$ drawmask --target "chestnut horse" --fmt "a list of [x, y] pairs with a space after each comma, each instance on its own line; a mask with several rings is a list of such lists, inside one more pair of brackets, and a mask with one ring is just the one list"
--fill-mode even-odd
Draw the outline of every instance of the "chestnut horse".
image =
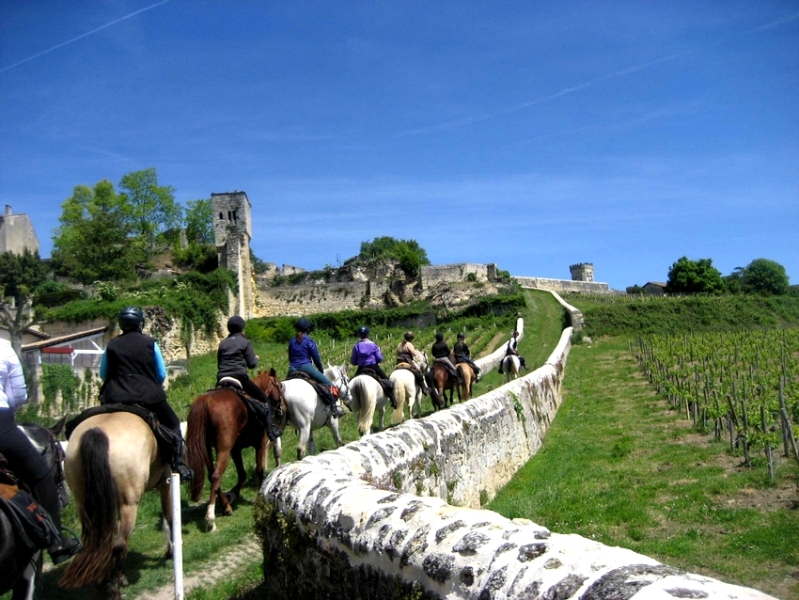
[[[443, 408], [453, 404], [453, 397], [456, 386], [456, 379], [450, 373], [446, 366], [437, 361], [435, 361], [429, 372], [428, 383], [430, 390], [431, 399], [436, 410]], [[449, 391], [449, 396], [447, 399], [447, 391]]]
[[[247, 406], [237, 392], [230, 388], [223, 387], [211, 390], [197, 397], [190, 407], [187, 420], [186, 451], [187, 464], [194, 470], [194, 477], [189, 487], [191, 501], [197, 501], [203, 489], [206, 469], [211, 488], [205, 521], [207, 531], [216, 531], [215, 516], [215, 506], [217, 498], [222, 505], [222, 515], [232, 515], [231, 503], [237, 499], [246, 480], [246, 473], [242, 457], [242, 449], [251, 447], [255, 449], [256, 465], [256, 483], [259, 488], [264, 478], [267, 439], [266, 432], [259, 420], [250, 418]], [[283, 391], [274, 369], [259, 373], [253, 380], [273, 403], [283, 404]], [[235, 486], [226, 494], [221, 491], [222, 479], [231, 456], [236, 468], [238, 480]], [[213, 460], [212, 450], [216, 449], [216, 465]]]
[[149, 425], [137, 415], [127, 412], [97, 414], [81, 422], [70, 435], [64, 466], [66, 481], [73, 494], [82, 527], [83, 550], [73, 557], [59, 583], [62, 587], [73, 588], [94, 584], [105, 597], [117, 600], [121, 599], [121, 589], [127, 582], [123, 572], [124, 562], [128, 552], [128, 541], [135, 526], [139, 502], [146, 491], [155, 488], [160, 492], [162, 515], [162, 528], [166, 541], [166, 554], [169, 558], [172, 553], [170, 500], [171, 496], [169, 481], [171, 470], [169, 462], [162, 460], [156, 439]]

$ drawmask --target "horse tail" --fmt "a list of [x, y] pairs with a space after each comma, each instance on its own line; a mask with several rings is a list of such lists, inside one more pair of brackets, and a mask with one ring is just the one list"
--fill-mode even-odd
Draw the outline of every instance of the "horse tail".
[[376, 406], [376, 398], [369, 386], [366, 384], [368, 376], [365, 376], [353, 382], [351, 389], [353, 396], [357, 399], [359, 408], [358, 423], [358, 429], [361, 436], [370, 433]]
[[400, 379], [394, 381], [394, 392], [396, 403], [396, 407], [393, 412], [392, 417], [392, 422], [395, 424], [401, 423], [404, 418], [404, 406], [406, 402], [406, 393], [407, 391], [404, 382]]
[[187, 418], [186, 458], [187, 463], [194, 473], [189, 489], [191, 500], [195, 502], [199, 500], [205, 481], [205, 467], [211, 461], [206, 441], [209, 414], [207, 396], [203, 395], [198, 398], [191, 404]]
[[117, 496], [117, 486], [112, 474], [109, 459], [109, 438], [102, 429], [95, 427], [85, 431], [80, 440], [79, 458], [82, 466], [84, 493], [79, 516], [81, 521], [83, 550], [72, 559], [59, 583], [62, 587], [71, 588], [82, 587], [90, 583], [100, 583], [105, 580], [110, 569], [114, 549], [118, 515]]

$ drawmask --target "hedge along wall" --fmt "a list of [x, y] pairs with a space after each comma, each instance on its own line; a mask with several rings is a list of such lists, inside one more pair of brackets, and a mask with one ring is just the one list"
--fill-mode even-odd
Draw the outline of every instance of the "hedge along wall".
[[[264, 550], [264, 574], [271, 598], [438, 598], [467, 599], [531, 598], [595, 600], [609, 598], [770, 598], [765, 594], [663, 566], [652, 559], [625, 549], [608, 547], [578, 536], [553, 533], [527, 520], [511, 520], [481, 508], [539, 448], [562, 400], [561, 387], [573, 328], [567, 328], [544, 367], [487, 394], [419, 420], [408, 421], [380, 434], [367, 436], [340, 449], [273, 469], [261, 490], [263, 501], [256, 510], [256, 528]], [[480, 366], [495, 365], [504, 352], [502, 347]]]

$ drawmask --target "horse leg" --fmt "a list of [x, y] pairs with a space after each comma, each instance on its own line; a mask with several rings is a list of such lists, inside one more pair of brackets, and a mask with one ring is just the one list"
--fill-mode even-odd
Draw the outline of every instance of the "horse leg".
[[120, 508], [118, 529], [112, 555], [111, 566], [109, 573], [108, 588], [109, 593], [114, 600], [122, 598], [121, 593], [121, 588], [128, 585], [128, 581], [124, 574], [124, 563], [128, 553], [128, 541], [134, 529], [137, 518], [138, 504], [134, 502], [124, 503]]
[[[233, 460], [237, 475], [237, 480], [235, 485], [228, 493], [224, 494], [230, 504], [235, 503], [241, 494], [241, 490], [247, 479], [247, 474], [243, 463], [242, 448], [238, 447], [234, 447], [231, 452], [231, 456]], [[225, 511], [224, 515], [228, 516], [232, 514], [232, 506], [230, 509]], [[261, 476], [263, 476], [263, 461], [261, 458]]]
[[171, 486], [168, 483], [158, 486], [162, 515], [161, 524], [166, 546], [165, 555], [166, 558], [171, 558], [173, 554], [172, 527]]
[[264, 454], [265, 458], [265, 468], [269, 466], [266, 463], [266, 458], [269, 446], [271, 446], [273, 451], [273, 455], [275, 460], [275, 466], [277, 467], [281, 465], [282, 453], [282, 436], [278, 436], [275, 442], [267, 441], [267, 448]]
[[255, 471], [257, 488], [260, 489], [265, 477], [265, 462], [267, 443], [267, 439], [264, 435], [255, 449], [256, 453], [256, 467]]
[[330, 419], [329, 423], [329, 427], [332, 433], [337, 449], [344, 445], [343, 441], [340, 434], [338, 420], [336, 419]]
[[211, 532], [216, 531], [215, 516], [215, 503], [218, 498], [224, 510], [230, 511], [225, 514], [231, 514], [232, 510], [226, 497], [221, 491], [222, 476], [227, 467], [231, 451], [227, 449], [223, 451], [217, 450], [217, 462], [215, 467], [209, 478], [211, 485], [211, 490], [209, 503], [207, 509], [205, 522], [207, 531]]
[[310, 422], [304, 424], [299, 431], [299, 437], [297, 447], [297, 460], [301, 460], [308, 454], [308, 445], [311, 434], [311, 425]]

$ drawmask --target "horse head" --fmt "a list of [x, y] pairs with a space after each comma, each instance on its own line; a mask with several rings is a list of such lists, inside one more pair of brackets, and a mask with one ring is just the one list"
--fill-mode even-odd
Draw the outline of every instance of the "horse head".
[[347, 406], [351, 401], [352, 397], [350, 387], [350, 381], [346, 371], [346, 364], [338, 365], [332, 365], [328, 362], [328, 366], [325, 370], [325, 375], [332, 381], [333, 385], [339, 389], [339, 397]]

